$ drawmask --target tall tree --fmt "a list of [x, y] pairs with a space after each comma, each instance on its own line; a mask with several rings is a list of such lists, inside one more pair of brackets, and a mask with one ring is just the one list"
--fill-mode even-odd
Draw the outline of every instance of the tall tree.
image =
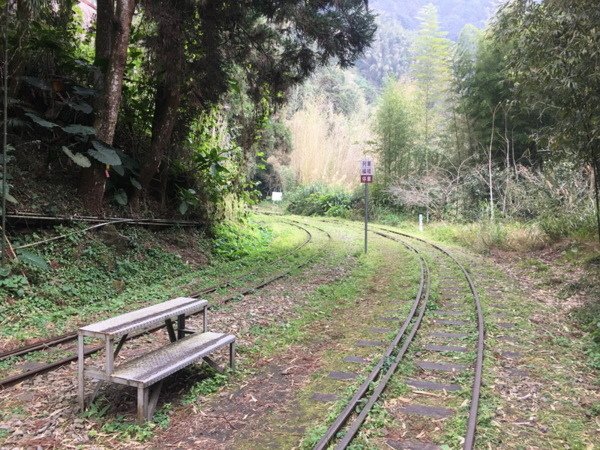
[[453, 119], [452, 126], [455, 137], [455, 144], [456, 158], [461, 161], [476, 153], [477, 149], [473, 128], [473, 120], [471, 116], [471, 105], [466, 103], [470, 100], [470, 90], [475, 77], [478, 51], [482, 37], [483, 31], [471, 25], [467, 25], [461, 32], [455, 47], [452, 62], [452, 84], [451, 99]]
[[[189, 90], [196, 100], [195, 107], [201, 110], [217, 98], [229, 88], [234, 64], [245, 68], [249, 94], [259, 106], [265, 97], [271, 102], [281, 102], [285, 91], [292, 85], [303, 80], [318, 67], [335, 58], [341, 66], [347, 66], [354, 62], [372, 40], [375, 31], [373, 15], [367, 9], [364, 0], [329, 0], [317, 3], [295, 0], [277, 1], [253, 0], [249, 2], [207, 0], [196, 4], [186, 17], [192, 19], [183, 22], [186, 40], [177, 38], [171, 30], [165, 37], [164, 50], [184, 53], [184, 43], [190, 61], [184, 68], [185, 77], [163, 76], [169, 91], [169, 102], [163, 102], [157, 97], [152, 132], [152, 145], [142, 165], [140, 182], [145, 190], [158, 169], [166, 148], [170, 141], [173, 127], [170, 121], [176, 117], [180, 97], [183, 90], [182, 82], [187, 79]], [[161, 70], [167, 75], [177, 63], [168, 53], [158, 58], [159, 68], [166, 64]], [[244, 148], [252, 146], [255, 136], [251, 133], [246, 135]]]
[[[415, 56], [413, 67], [413, 74], [418, 86], [424, 113], [424, 146], [425, 172], [429, 172], [431, 155], [434, 149], [434, 142], [438, 136], [441, 128], [440, 117], [448, 93], [450, 78], [450, 54], [451, 44], [446, 35], [440, 28], [437, 8], [429, 3], [420, 11], [419, 18], [421, 25], [414, 43], [413, 52]], [[427, 220], [429, 217], [429, 208], [427, 208]]]
[[378, 143], [376, 148], [383, 171], [383, 183], [385, 187], [397, 178], [408, 175], [413, 168], [413, 147], [416, 140], [414, 122], [414, 107], [411, 103], [406, 89], [396, 80], [389, 78], [385, 84], [375, 116], [375, 131], [378, 137]]
[[[132, 20], [135, 8], [135, 0], [97, 0], [97, 28], [95, 44], [95, 63], [101, 74], [99, 78], [98, 86], [100, 93], [96, 106], [96, 116], [94, 124], [97, 139], [111, 146], [113, 142], [122, 95], [122, 89]], [[84, 204], [91, 212], [100, 213], [105, 190], [107, 167], [95, 161], [90, 167], [81, 171], [80, 190]]]
[[597, 72], [600, 65], [600, 10], [596, 0], [575, 0], [567, 2], [560, 0], [512, 0], [501, 10], [494, 28], [499, 40], [515, 42], [507, 56], [517, 91], [527, 105], [537, 112], [551, 115], [554, 119], [552, 125], [543, 131], [554, 151], [562, 147], [573, 154], [581, 163], [592, 166], [599, 239], [600, 235], [600, 79]]
[[[185, 32], [184, 25], [186, 18], [191, 16], [194, 12], [190, 1], [186, 0], [167, 1], [163, 0], [150, 0], [145, 4], [149, 15], [157, 22], [157, 36], [152, 40], [155, 56], [155, 81], [156, 85], [152, 126], [152, 139], [145, 160], [140, 172], [140, 183], [144, 191], [148, 190], [151, 179], [157, 172], [164, 154], [170, 141], [178, 116], [178, 111], [181, 100], [181, 92], [185, 76], [184, 68], [185, 56]], [[140, 190], [135, 189], [131, 200], [134, 210], [138, 205]]]

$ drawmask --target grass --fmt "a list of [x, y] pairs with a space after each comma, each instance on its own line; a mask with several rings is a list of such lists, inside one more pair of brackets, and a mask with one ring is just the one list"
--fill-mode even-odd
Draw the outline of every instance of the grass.
[[[315, 291], [308, 299], [308, 305], [302, 308], [302, 313], [297, 319], [283, 322], [278, 325], [261, 328], [255, 327], [253, 331], [258, 338], [253, 349], [264, 357], [269, 356], [280, 349], [293, 345], [305, 339], [310, 332], [307, 325], [315, 321], [332, 317], [334, 311], [347, 306], [354, 302], [358, 294], [361, 281], [366, 279], [373, 271], [374, 263], [373, 259], [361, 255], [357, 262], [357, 269], [351, 272], [347, 280], [317, 287]], [[338, 255], [337, 259], [340, 263], [344, 255]]]
[[[23, 296], [11, 295], [7, 310], [11, 318], [19, 317], [14, 324], [1, 329], [4, 339], [24, 339], [35, 336], [53, 335], [64, 328], [69, 329], [82, 322], [165, 299], [251, 271], [251, 275], [242, 277], [229, 291], [244, 283], [253, 283], [273, 274], [273, 267], [269, 262], [278, 259], [278, 270], [320, 255], [324, 249], [322, 239], [315, 235], [311, 244], [291, 256], [288, 252], [306, 239], [306, 233], [296, 227], [283, 224], [272, 218], [260, 218], [262, 224], [241, 238], [232, 226], [220, 234], [218, 249], [210, 257], [210, 261], [189, 264], [178, 254], [183, 250], [189, 250], [188, 246], [196, 252], [207, 245], [202, 236], [188, 231], [160, 236], [142, 230], [124, 229], [127, 238], [135, 239], [135, 245], [118, 253], [114, 247], [93, 236], [86, 240], [74, 238], [44, 250], [44, 257], [55, 262], [52, 270], [47, 272], [27, 268], [30, 284]], [[118, 436], [122, 440], [146, 441], [152, 437], [156, 428], [166, 426], [170, 419], [171, 405], [164, 406], [157, 411], [153, 421], [139, 426], [128, 416], [116, 415], [100, 399], [81, 417], [96, 422], [96, 428], [90, 431], [90, 438], [108, 433]], [[199, 397], [209, 396], [231, 381], [228, 374], [216, 374], [209, 370], [195, 375], [200, 378], [181, 399], [182, 404], [191, 403]], [[23, 358], [11, 358], [0, 363], [0, 376], [5, 376], [18, 362], [44, 360], [49, 356], [41, 353], [33, 353]], [[115, 276], [126, 279], [128, 284], [120, 293], [111, 282]], [[3, 408], [7, 419], [17, 417], [17, 410]], [[173, 243], [181, 238], [179, 246]]]
[[111, 405], [108, 399], [103, 396], [99, 396], [95, 400], [81, 415], [82, 418], [90, 421], [96, 423], [98, 428], [92, 429], [88, 431], [88, 436], [93, 439], [97, 437], [100, 433], [108, 434], [119, 440], [133, 440], [139, 442], [144, 442], [152, 438], [157, 427], [162, 428], [167, 428], [170, 422], [170, 412], [173, 406], [169, 403], [165, 404], [155, 412], [153, 419], [142, 424], [132, 421], [124, 415], [119, 415], [112, 417], [109, 412], [111, 409]]
[[210, 367], [203, 365], [199, 374], [203, 379], [195, 383], [185, 395], [182, 400], [182, 404], [189, 404], [195, 402], [199, 397], [203, 397], [214, 393], [227, 384], [229, 380], [230, 372], [220, 373]]
[[[439, 238], [467, 263], [480, 290], [488, 330], [483, 391], [480, 404], [477, 444], [483, 448], [518, 447], [519, 443], [506, 441], [506, 432], [519, 433], [522, 445], [549, 448], [584, 448], [593, 438], [593, 418], [600, 414], [600, 404], [586, 398], [586, 391], [573, 381], [587, 372], [581, 357], [587, 353], [589, 364], [600, 366], [600, 344], [595, 340], [594, 327], [600, 314], [589, 304], [561, 323], [575, 329], [583, 322], [590, 330], [577, 339], [559, 327], [550, 333], [528, 319], [537, 312], [544, 317], [552, 310], [535, 302], [516, 287], [514, 281], [483, 258], [461, 253], [457, 245], [462, 243], [459, 232], [441, 226], [427, 231], [426, 238]], [[335, 343], [352, 342], [356, 337], [354, 328], [368, 324], [367, 315], [350, 315], [351, 311], [360, 311], [360, 300], [368, 297], [374, 304], [371, 313], [376, 314], [384, 305], [383, 299], [413, 299], [419, 271], [413, 256], [397, 251], [398, 244], [374, 238], [369, 255], [361, 255], [358, 228], [318, 222], [318, 226], [339, 233], [347, 233], [357, 240], [326, 246], [322, 242], [294, 257], [284, 259], [284, 264], [321, 254], [320, 264], [326, 267], [349, 266], [343, 278], [322, 284], [306, 295], [305, 302], [291, 315], [270, 326], [255, 326], [249, 331], [255, 344], [239, 349], [246, 360], [276, 357], [294, 346], [311, 346], [323, 339], [324, 324], [331, 324], [333, 316], [346, 318], [344, 333], [335, 339]], [[166, 298], [172, 293], [215, 281], [224, 273], [241, 273], [282, 253], [304, 239], [304, 233], [293, 228], [276, 224], [274, 219], [260, 218], [270, 230], [253, 232], [248, 240], [250, 248], [264, 246], [246, 254], [238, 253], [236, 243], [206, 266], [182, 265], [181, 259], [170, 260], [181, 273], [169, 278], [159, 260], [162, 253], [152, 254], [144, 246], [126, 255], [140, 254], [156, 263], [153, 269], [157, 279], [145, 286], [149, 279], [136, 271], [138, 259], [128, 256], [129, 263], [109, 270], [113, 273], [120, 269], [137, 281], [112, 298], [99, 286], [99, 293], [82, 295], [61, 291], [66, 299], [65, 304], [57, 304], [55, 296], [52, 305], [66, 311], [71, 307], [90, 317], [127, 305], [128, 297], [144, 301]], [[520, 418], [509, 417], [507, 424], [498, 420], [498, 413], [514, 407], [514, 399], [505, 397], [495, 385], [505, 378], [501, 359], [493, 352], [503, 345], [497, 337], [505, 332], [494, 325], [490, 313], [500, 297], [505, 300], [508, 317], [499, 321], [517, 323], [518, 327], [510, 332], [519, 338], [519, 351], [526, 355], [523, 361], [534, 380], [545, 387], [543, 400], [533, 411], [535, 427], [522, 429], [512, 424]], [[308, 448], [319, 439], [344, 402], [328, 407], [310, 402], [310, 393], [321, 387], [333, 390], [326, 377], [327, 370], [339, 370], [339, 353], [324, 351], [320, 356], [320, 368], [298, 392], [296, 409], [291, 417], [270, 416], [265, 418], [265, 423], [286, 425], [286, 421], [300, 421], [300, 417], [309, 419], [302, 446]], [[179, 404], [160, 408], [153, 422], [143, 425], [134, 424], [127, 417], [111, 415], [100, 402], [86, 417], [98, 423], [92, 434], [112, 433], [121, 440], [146, 442], [152, 438], [157, 428], [169, 425], [172, 408], [181, 408]], [[561, 262], [585, 269], [586, 277], [565, 287], [565, 298], [572, 293], [585, 292], [594, 299], [597, 287], [599, 264], [594, 254], [580, 249], [566, 249]], [[209, 398], [224, 387], [232, 388], [248, 380], [252, 373], [246, 366], [235, 377], [205, 372], [183, 397], [181, 403], [186, 404]], [[387, 413], [377, 409], [351, 448], [374, 448], [380, 438], [381, 431], [398, 425]], [[397, 371], [398, 377], [386, 391], [386, 399], [405, 396], [410, 390], [400, 379], [415, 373], [414, 358], [422, 346], [418, 341], [410, 350]], [[551, 286], [553, 266], [530, 256], [522, 260], [519, 267], [535, 275], [540, 283]], [[444, 442], [451, 448], [458, 447], [465, 428], [464, 418], [457, 417], [444, 424]], [[97, 261], [107, 259], [106, 250], [98, 243], [98, 248], [84, 255], [83, 266], [102, 270]], [[455, 381], [466, 387], [457, 400], [456, 409], [463, 412], [469, 407], [461, 404], [468, 398], [470, 374], [457, 374]], [[440, 297], [434, 268], [431, 308], [436, 308]], [[64, 267], [52, 272], [60, 283], [70, 272]], [[27, 291], [24, 298], [11, 294], [12, 307], [32, 295]], [[42, 275], [33, 289], [52, 285]], [[348, 399], [356, 383], [337, 394]], [[255, 441], [250, 440], [239, 448], [261, 448]], [[27, 330], [27, 337], [46, 322], [41, 321]], [[304, 271], [296, 271], [293, 280], [303, 280]], [[473, 354], [459, 355], [460, 360], [473, 360]], [[399, 314], [407, 314], [407, 303], [399, 307]], [[537, 357], [528, 355], [540, 348], [545, 352]], [[282, 437], [282, 449], [294, 437]], [[519, 404], [525, 415], [528, 411], [526, 400]], [[81, 241], [69, 244], [77, 248]], [[302, 219], [316, 224], [313, 219]]]
[[[498, 269], [479, 259], [471, 263], [480, 267], [477, 282], [482, 293], [482, 301], [487, 312], [501, 298], [507, 303], [503, 310], [509, 315], [503, 322], [517, 323], [518, 327], [508, 333], [519, 341], [517, 349], [523, 356], [518, 362], [509, 364], [526, 368], [529, 379], [535, 380], [534, 386], [543, 386], [542, 394], [543, 400], [524, 400], [520, 402], [521, 418], [506, 417], [501, 426], [496, 417], [496, 412], [514, 409], [507, 399], [489, 387], [508, 376], [503, 371], [501, 363], [495, 355], [486, 355], [484, 382], [480, 407], [478, 430], [478, 443], [495, 447], [519, 448], [517, 444], [506, 440], [507, 435], [519, 433], [521, 445], [552, 448], [590, 448], [594, 425], [589, 420], [589, 407], [579, 401], [585, 397], [585, 387], [571, 380], [591, 377], [590, 369], [582, 363], [582, 357], [588, 344], [587, 337], [573, 340], [568, 329], [577, 329], [577, 324], [551, 307], [531, 300]], [[538, 279], [542, 286], [546, 284], [553, 267], [529, 257], [520, 266]], [[495, 338], [507, 332], [493, 326], [491, 317], [488, 321], [487, 348], [496, 349], [506, 345]], [[533, 416], [534, 426], [522, 428], [513, 426], [511, 422], [529, 421]], [[526, 319], [534, 315], [546, 318], [542, 324], [537, 324]], [[517, 395], [526, 396], [528, 390], [522, 389]], [[503, 287], [500, 294], [495, 289], [499, 286]]]
[[[389, 313], [390, 308], [398, 308], [397, 301], [402, 300], [398, 315], [405, 314], [416, 291], [418, 272], [413, 256], [394, 243], [391, 253], [387, 244], [380, 239], [374, 239], [369, 254], [355, 253], [356, 266], [340, 280], [317, 288], [308, 298], [307, 304], [303, 305], [299, 316], [277, 326], [253, 330], [258, 334], [257, 351], [262, 357], [271, 358], [278, 351], [296, 345], [304, 347], [325, 344], [332, 334], [336, 345], [352, 345], [355, 341], [364, 337], [365, 327], [381, 325], [376, 318]], [[297, 400], [289, 417], [282, 416], [281, 412], [262, 420], [263, 426], [274, 427], [279, 431], [270, 434], [277, 437], [277, 445], [283, 449], [294, 445], [294, 435], [286, 435], [284, 430], [293, 423], [312, 423], [305, 432], [301, 447], [308, 448], [319, 439], [325, 429], [323, 423], [332, 421], [337, 413], [345, 404], [341, 400], [331, 408], [310, 399], [313, 392], [336, 392], [342, 398], [350, 398], [354, 390], [365, 378], [360, 377], [348, 385], [331, 380], [327, 375], [330, 370], [358, 370], [363, 375], [369, 371], [368, 367], [357, 368], [349, 363], [340, 364], [338, 351], [324, 350], [319, 359], [319, 369], [310, 376], [310, 380], [295, 396]], [[239, 448], [260, 448], [264, 443], [259, 438], [237, 443]], [[365, 349], [364, 352], [378, 352], [382, 350]], [[360, 306], [363, 302], [369, 305], [369, 309]], [[358, 355], [368, 356], [356, 350]], [[376, 364], [376, 357], [371, 364]]]
[[[208, 243], [202, 233], [181, 230], [153, 233], [139, 228], [126, 228], [118, 232], [128, 244], [124, 247], [95, 235], [71, 237], [68, 241], [52, 243], [42, 249], [41, 255], [54, 267], [49, 271], [28, 267], [24, 268], [30, 282], [25, 287], [15, 281], [21, 277], [18, 267], [13, 268], [13, 273], [3, 278], [4, 285], [0, 285], [0, 295], [7, 299], [2, 315], [0, 338], [18, 340], [54, 335], [73, 329], [80, 323], [118, 311], [137, 308], [142, 304], [165, 300], [172, 296], [190, 292], [195, 288], [220, 282], [224, 273], [229, 278], [284, 254], [305, 238], [300, 230], [271, 221], [270, 230], [253, 222], [246, 224], [247, 232], [240, 237], [235, 226], [222, 227], [215, 249], [211, 256]], [[196, 261], [186, 259], [197, 255], [205, 255]], [[260, 278], [264, 271], [255, 275]]]
[[[397, 282], [395, 287], [381, 294], [391, 299], [412, 299], [416, 294], [416, 289], [418, 278], [418, 265], [411, 255], [406, 255], [403, 262], [397, 261], [397, 266], [402, 264], [405, 269], [402, 277], [398, 277], [397, 273], [391, 275]], [[314, 426], [307, 429], [301, 444], [301, 448], [311, 448], [320, 438], [326, 430], [328, 425], [334, 420], [354, 393], [357, 386], [363, 382], [365, 378], [360, 378], [351, 384], [340, 397], [344, 400], [337, 401], [330, 410], [323, 426], [323, 420], [318, 420]], [[389, 414], [385, 409], [376, 406], [371, 413], [360, 436], [352, 442], [351, 448], [374, 448], [367, 438], [363, 437], [365, 432], [368, 436], [378, 434], [383, 427], [391, 421]], [[369, 268], [365, 275], [369, 275], [366, 280], [358, 276], [359, 286], [367, 286], [374, 281], [374, 277], [380, 264], [378, 264], [374, 267]], [[326, 368], [318, 372], [322, 373], [338, 365], [339, 354], [333, 353], [327, 356]], [[410, 307], [410, 302], [405, 302], [397, 315], [404, 316]], [[379, 358], [374, 358], [370, 366], [363, 369], [362, 373], [368, 373], [377, 362]], [[318, 374], [315, 374], [315, 381], [317, 385], [306, 389], [318, 390], [318, 386], [324, 382], [318, 382]], [[381, 258], [381, 254], [377, 252], [377, 244], [373, 244], [373, 253], [376, 258]], [[371, 319], [362, 316], [363, 321], [362, 328], [369, 323]], [[399, 391], [404, 388], [399, 385], [393, 389]], [[405, 284], [402, 280], [412, 280]], [[374, 310], [372, 315], [378, 314]], [[388, 361], [388, 365], [392, 362]]]

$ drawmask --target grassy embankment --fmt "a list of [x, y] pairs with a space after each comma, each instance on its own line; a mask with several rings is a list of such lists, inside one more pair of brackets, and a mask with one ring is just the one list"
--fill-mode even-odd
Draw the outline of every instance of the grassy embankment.
[[[0, 295], [4, 299], [0, 338], [7, 340], [25, 340], [30, 338], [50, 336], [74, 329], [75, 325], [118, 312], [165, 300], [173, 296], [189, 294], [195, 290], [218, 283], [254, 268], [261, 268], [265, 261], [278, 257], [290, 250], [305, 239], [304, 232], [294, 227], [272, 221], [265, 227], [251, 220], [244, 226], [229, 225], [220, 227], [214, 240], [209, 240], [201, 231], [188, 229], [157, 231], [134, 227], [114, 228], [100, 232], [74, 235], [64, 240], [52, 242], [35, 249], [50, 264], [47, 270], [25, 265], [15, 265], [0, 281]], [[42, 239], [41, 235], [33, 234], [23, 239], [23, 243]], [[57, 227], [54, 233], [70, 233], [72, 228]]]

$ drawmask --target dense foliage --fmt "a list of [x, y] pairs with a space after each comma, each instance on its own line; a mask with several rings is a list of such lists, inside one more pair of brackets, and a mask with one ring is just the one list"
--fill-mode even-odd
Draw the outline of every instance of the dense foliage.
[[310, 185], [303, 188], [298, 189], [291, 195], [287, 209], [294, 214], [313, 216], [314, 215], [349, 218], [354, 203], [351, 195], [340, 189], [332, 189], [322, 185]]
[[[598, 179], [598, 75], [598, 33], [600, 18], [593, 2], [582, 0], [566, 3], [557, 1], [511, 0], [498, 10], [484, 29], [469, 23], [459, 32], [447, 26], [447, 10], [459, 11], [460, 21], [483, 25], [462, 2], [450, 1], [427, 4], [373, 1], [380, 25], [375, 42], [353, 70], [332, 74], [321, 70], [303, 85], [301, 102], [293, 101], [287, 106], [293, 113], [288, 121], [294, 145], [289, 159], [300, 183], [326, 182], [352, 190], [357, 184], [356, 163], [368, 152], [377, 159], [374, 191], [378, 206], [414, 217], [421, 213], [433, 220], [449, 220], [461, 222], [511, 220], [534, 222], [552, 239], [578, 232], [590, 233], [594, 228], [594, 209]], [[321, 211], [318, 200], [328, 197], [305, 190], [307, 206], [294, 195], [291, 211]]]
[[[371, 42], [375, 30], [374, 19], [363, 0], [313, 2], [254, 0], [247, 2], [230, 1], [98, 0], [95, 10], [71, 0], [55, 2], [9, 1], [3, 23], [8, 24], [8, 59], [2, 58], [3, 67], [8, 67], [9, 141], [17, 170], [27, 171], [26, 160], [36, 151], [48, 156], [38, 171], [48, 171], [51, 164], [70, 165], [69, 179], [80, 171], [79, 193], [82, 203], [90, 212], [101, 213], [105, 193], [119, 205], [131, 205], [134, 210], [151, 207], [156, 199], [163, 210], [177, 204], [179, 213], [197, 212], [207, 221], [215, 218], [233, 201], [246, 200], [256, 187], [250, 178], [260, 179], [259, 173], [265, 169], [263, 140], [268, 151], [285, 145], [285, 133], [277, 125], [276, 109], [284, 102], [289, 89], [311, 75], [317, 68], [331, 62], [347, 67], [353, 63]], [[15, 196], [7, 197], [11, 201], [23, 201]]]

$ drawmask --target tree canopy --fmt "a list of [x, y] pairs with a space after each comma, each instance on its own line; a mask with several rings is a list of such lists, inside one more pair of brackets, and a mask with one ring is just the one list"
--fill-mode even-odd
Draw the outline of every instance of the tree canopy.
[[[263, 130], [291, 87], [303, 81], [319, 67], [331, 63], [346, 67], [352, 65], [371, 43], [375, 30], [374, 17], [363, 0], [308, 2], [297, 0], [204, 1], [188, 0], [167, 1], [163, 0], [98, 0], [93, 28], [84, 28], [78, 5], [73, 0], [62, 0], [54, 6], [45, 3], [38, 9], [27, 1], [9, 1], [5, 23], [9, 23], [10, 115], [28, 124], [25, 130], [31, 140], [40, 132], [52, 133], [56, 139], [47, 145], [50, 152], [58, 144], [66, 149], [59, 158], [67, 157], [82, 170], [80, 188], [82, 201], [90, 211], [100, 213], [106, 188], [121, 204], [130, 200], [136, 210], [142, 200], [157, 196], [164, 198], [170, 190], [169, 184], [179, 177], [180, 191], [209, 189], [206, 177], [197, 175], [203, 170], [210, 172], [219, 167], [237, 173], [235, 180], [228, 179], [221, 194], [252, 191], [246, 181], [256, 161], [254, 155]], [[207, 162], [190, 170], [186, 160], [191, 154], [207, 151], [203, 146], [194, 148], [197, 123], [218, 125], [223, 120], [228, 123], [228, 144], [202, 156]], [[186, 181], [181, 185], [182, 170], [186, 170]], [[66, 114], [63, 105], [69, 107], [75, 114]]]

